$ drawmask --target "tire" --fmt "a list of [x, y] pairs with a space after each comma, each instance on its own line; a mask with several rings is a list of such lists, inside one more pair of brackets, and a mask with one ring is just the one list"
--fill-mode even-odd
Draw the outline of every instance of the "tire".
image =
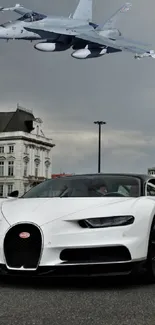
[[147, 262], [146, 263], [147, 280], [152, 283], [155, 283], [155, 220], [154, 218], [152, 225], [150, 234], [148, 250]]

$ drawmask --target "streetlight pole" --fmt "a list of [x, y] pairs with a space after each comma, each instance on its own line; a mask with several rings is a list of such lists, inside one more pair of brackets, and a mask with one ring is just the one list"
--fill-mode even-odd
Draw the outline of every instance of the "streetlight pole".
[[102, 125], [106, 125], [107, 123], [103, 121], [96, 121], [93, 123], [99, 126], [99, 130], [98, 145], [98, 173], [101, 173], [101, 127]]

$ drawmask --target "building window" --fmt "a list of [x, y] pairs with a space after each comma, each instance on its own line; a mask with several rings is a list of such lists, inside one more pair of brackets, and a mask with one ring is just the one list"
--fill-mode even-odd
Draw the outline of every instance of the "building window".
[[0, 184], [0, 197], [3, 197], [3, 184]]
[[36, 158], [34, 162], [35, 162], [35, 177], [37, 178], [38, 177], [38, 173], [39, 169], [40, 159]]
[[50, 163], [48, 159], [46, 162], [45, 160], [45, 178], [48, 179], [49, 177], [49, 169]]
[[11, 193], [12, 191], [13, 193], [13, 184], [8, 184], [8, 197]]
[[11, 145], [9, 147], [9, 152], [10, 154], [14, 152], [14, 147], [15, 146]]
[[155, 175], [155, 171], [149, 171], [148, 174], [153, 175]]
[[4, 153], [4, 146], [0, 146], [0, 154]]
[[0, 161], [0, 177], [4, 176], [4, 161]]
[[45, 173], [45, 177], [47, 180], [48, 176], [48, 168], [46, 168]]
[[35, 169], [35, 176], [37, 179], [38, 175], [38, 166], [36, 166]]
[[8, 164], [8, 176], [14, 176], [14, 161], [9, 161]]
[[24, 168], [24, 177], [27, 177], [27, 163], [25, 163]]

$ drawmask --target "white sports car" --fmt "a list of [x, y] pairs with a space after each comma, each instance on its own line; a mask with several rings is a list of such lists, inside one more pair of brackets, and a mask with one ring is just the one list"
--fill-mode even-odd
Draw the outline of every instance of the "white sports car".
[[151, 279], [155, 279], [155, 178], [147, 175], [115, 174], [99, 174], [95, 175], [80, 175], [48, 180], [34, 187], [22, 197], [14, 197], [17, 193], [12, 193], [12, 198], [0, 199], [0, 273], [4, 275], [51, 276], [107, 275], [128, 274], [134, 270], [138, 271], [139, 267], [145, 268]]

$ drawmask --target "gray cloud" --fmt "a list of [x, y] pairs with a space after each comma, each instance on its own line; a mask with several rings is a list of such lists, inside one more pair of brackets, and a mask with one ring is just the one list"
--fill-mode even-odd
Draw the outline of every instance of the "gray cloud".
[[[21, 41], [0, 42], [0, 111], [15, 109], [17, 101], [25, 107], [33, 109], [35, 115], [40, 116], [44, 121], [44, 127], [45, 133], [52, 137], [56, 146], [53, 150], [53, 171], [82, 172], [96, 172], [97, 164], [97, 128], [92, 122], [97, 119], [106, 120], [108, 124], [104, 127], [103, 138], [103, 167], [105, 171], [126, 171], [145, 172], [148, 167], [155, 164], [155, 152], [154, 148], [155, 140], [154, 124], [155, 114], [154, 104], [155, 100], [155, 60], [147, 59], [136, 61], [131, 54], [125, 53], [110, 55], [94, 60], [79, 61], [72, 58], [70, 50], [63, 53], [41, 53], [34, 50], [33, 43]], [[154, 26], [155, 4], [153, 0], [134, 0], [132, 9], [122, 20], [118, 26], [123, 31], [125, 36], [152, 44], [155, 50]], [[74, 10], [78, 1], [72, 0], [38, 1], [23, 0], [22, 5], [46, 13], [67, 15]], [[94, 0], [94, 21], [102, 23], [122, 4], [123, 0]], [[15, 13], [0, 14], [1, 22], [16, 18]], [[16, 4], [11, 0], [2, 0], [1, 5], [8, 6]]]

